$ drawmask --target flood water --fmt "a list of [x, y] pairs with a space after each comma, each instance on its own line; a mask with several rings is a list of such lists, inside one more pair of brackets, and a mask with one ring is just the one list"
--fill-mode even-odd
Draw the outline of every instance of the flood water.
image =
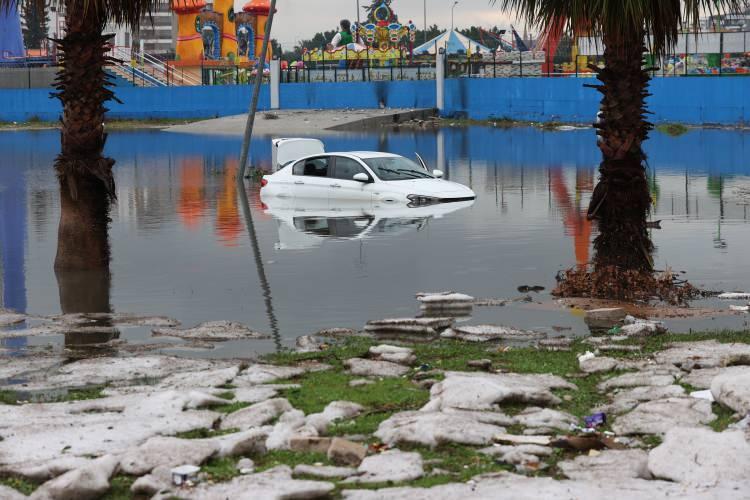
[[[332, 202], [323, 206], [263, 204], [256, 184], [247, 189], [251, 219], [245, 218], [235, 180], [240, 139], [179, 135], [154, 130], [111, 133], [105, 153], [116, 160], [117, 203], [113, 209], [110, 236], [112, 250], [110, 303], [115, 312], [172, 316], [187, 326], [210, 320], [231, 319], [276, 336], [273, 341], [228, 342], [198, 356], [239, 356], [292, 344], [295, 337], [329, 327], [361, 328], [367, 320], [414, 315], [419, 311], [414, 292], [456, 290], [478, 297], [515, 298], [521, 285], [542, 285], [547, 290], [534, 298], [547, 303], [558, 271], [589, 260], [596, 229], [583, 216], [596, 181], [599, 156], [592, 129], [547, 132], [529, 128], [500, 129], [473, 127], [428, 131], [342, 136], [325, 139], [328, 151], [379, 150], [410, 156], [419, 151], [431, 167], [443, 169], [449, 179], [471, 186], [479, 197], [473, 205], [397, 210], [341, 206]], [[688, 271], [686, 276], [697, 285], [724, 290], [750, 290], [750, 213], [750, 133], [701, 129], [676, 138], [655, 131], [647, 145], [655, 219], [661, 219], [663, 230], [653, 230], [656, 268]], [[59, 214], [58, 186], [51, 165], [60, 147], [58, 131], [0, 133], [0, 252], [2, 256], [1, 306], [34, 314], [59, 314], [61, 298], [53, 269]], [[565, 335], [587, 333], [580, 315], [554, 308], [520, 304], [495, 308], [476, 308], [472, 323], [492, 323], [550, 331], [553, 326], [572, 327]], [[736, 316], [672, 322], [677, 329], [745, 326], [745, 318]], [[255, 140], [251, 155], [252, 164], [270, 169], [270, 139]], [[121, 338], [134, 343], [149, 342], [150, 332], [143, 328], [123, 331]], [[59, 338], [36, 338], [6, 340], [8, 347], [63, 342]]]

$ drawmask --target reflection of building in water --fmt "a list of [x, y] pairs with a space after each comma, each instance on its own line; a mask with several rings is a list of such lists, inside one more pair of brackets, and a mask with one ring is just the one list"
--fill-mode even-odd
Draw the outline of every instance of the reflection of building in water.
[[236, 178], [238, 170], [238, 160], [233, 157], [226, 158], [224, 169], [224, 181], [221, 190], [218, 194], [216, 208], [216, 233], [221, 244], [228, 247], [234, 247], [238, 246], [238, 238], [242, 231], [242, 222], [240, 218], [237, 196], [238, 196]]
[[203, 158], [200, 157], [182, 158], [179, 169], [180, 171], [180, 188], [179, 201], [177, 205], [177, 211], [185, 226], [191, 229], [196, 229], [201, 225], [201, 221], [207, 208], [207, 203], [205, 197], [205, 182], [204, 175]]
[[567, 234], [573, 235], [576, 260], [577, 265], [582, 267], [588, 265], [589, 261], [592, 227], [592, 223], [588, 219], [582, 206], [582, 196], [584, 192], [593, 192], [593, 172], [580, 169], [576, 170], [576, 186], [575, 195], [571, 196], [565, 182], [562, 168], [554, 168], [549, 171], [550, 187], [556, 203], [563, 213], [563, 222]]

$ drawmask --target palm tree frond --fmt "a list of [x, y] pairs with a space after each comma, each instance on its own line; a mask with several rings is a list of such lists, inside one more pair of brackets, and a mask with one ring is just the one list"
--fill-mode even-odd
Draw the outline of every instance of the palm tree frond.
[[491, 4], [498, 5], [501, 9], [514, 12], [531, 27], [543, 30], [557, 26], [563, 21], [568, 32], [576, 34], [587, 34], [591, 36], [601, 36], [606, 33], [608, 37], [623, 39], [631, 39], [633, 33], [643, 32], [652, 39], [652, 52], [658, 55], [663, 55], [672, 49], [681, 30], [698, 31], [700, 18], [706, 15], [717, 15], [738, 12], [750, 5], [749, 0], [490, 0]]

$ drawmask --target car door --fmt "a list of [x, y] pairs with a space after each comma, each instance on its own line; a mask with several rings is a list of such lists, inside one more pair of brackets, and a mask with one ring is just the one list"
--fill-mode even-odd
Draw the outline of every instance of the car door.
[[332, 157], [334, 161], [334, 166], [331, 185], [331, 201], [339, 200], [344, 201], [363, 201], [368, 203], [372, 201], [373, 183], [366, 183], [353, 180], [354, 176], [359, 173], [364, 173], [373, 181], [372, 175], [355, 159], [341, 156]]
[[305, 199], [316, 200], [327, 200], [329, 197], [330, 185], [332, 180], [329, 176], [333, 168], [330, 156], [319, 156], [302, 160], [293, 166], [293, 182], [295, 199], [304, 201]]

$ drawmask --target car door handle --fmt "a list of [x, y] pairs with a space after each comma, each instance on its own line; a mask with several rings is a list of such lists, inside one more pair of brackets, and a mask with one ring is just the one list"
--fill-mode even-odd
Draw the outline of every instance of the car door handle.
[[295, 181], [294, 184], [297, 185], [303, 185], [306, 184], [302, 181]]
[[341, 188], [341, 185], [339, 184], [331, 184], [330, 187], [337, 188]]

